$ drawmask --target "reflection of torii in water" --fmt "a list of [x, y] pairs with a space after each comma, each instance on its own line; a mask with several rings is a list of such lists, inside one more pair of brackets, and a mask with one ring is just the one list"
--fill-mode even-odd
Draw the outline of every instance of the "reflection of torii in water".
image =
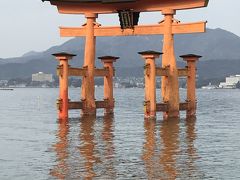
[[70, 154], [68, 150], [69, 146], [69, 125], [70, 124], [62, 122], [64, 123], [59, 123], [58, 129], [56, 137], [58, 138], [58, 142], [54, 145], [54, 149], [56, 153], [56, 159], [57, 165], [55, 165], [53, 169], [50, 170], [50, 175], [59, 179], [65, 179], [68, 177], [69, 173], [69, 166], [67, 161], [69, 157], [69, 153]]
[[148, 179], [176, 179], [177, 177], [176, 157], [179, 150], [179, 120], [175, 119], [169, 121], [162, 121], [160, 128], [160, 142], [157, 142], [157, 134], [156, 127], [156, 120], [145, 120], [145, 143], [143, 149], [144, 154], [143, 155], [143, 161], [144, 161]]
[[[101, 177], [106, 177], [106, 179], [113, 178], [117, 175], [116, 174], [114, 166], [114, 156], [113, 133], [113, 117], [109, 116], [104, 116], [103, 119], [103, 128], [101, 132], [101, 136], [100, 137], [96, 137], [96, 131], [94, 127], [96, 121], [96, 117], [88, 116], [83, 118], [82, 117], [80, 124], [80, 141], [81, 146], [79, 147], [80, 155], [80, 156], [84, 158], [84, 167], [81, 169], [83, 170], [82, 177], [89, 178], [93, 178], [100, 175], [96, 172], [94, 167], [98, 166], [100, 167], [102, 166], [104, 170], [101, 175]], [[98, 154], [101, 150], [102, 151], [101, 156]], [[100, 143], [100, 149], [97, 148]]]
[[[95, 74], [95, 66], [96, 36], [118, 36], [141, 35], [163, 35], [163, 47], [162, 68], [168, 68], [167, 76], [162, 74], [162, 101], [167, 104], [167, 109], [164, 114], [165, 117], [179, 117], [179, 110], [181, 110], [179, 99], [179, 89], [178, 80], [179, 72], [177, 68], [174, 50], [174, 41], [173, 34], [179, 34], [196, 33], [205, 32], [205, 28], [206, 22], [186, 23], [181, 23], [173, 18], [177, 10], [190, 9], [204, 7], [208, 6], [208, 0], [100, 0], [96, 1], [88, 0], [42, 0], [45, 1], [50, 1], [52, 5], [56, 5], [60, 13], [67, 14], [84, 14], [86, 18], [86, 22], [83, 27], [60, 27], [60, 33], [62, 37], [86, 37], [85, 46], [84, 68], [87, 66], [86, 73], [83, 77], [82, 92], [82, 103], [84, 103], [84, 109], [81, 105], [77, 106], [82, 108], [83, 114], [95, 114], [98, 107], [95, 98], [94, 80]], [[162, 23], [154, 25], [138, 25], [139, 12], [150, 12], [152, 11], [161, 11], [164, 16]], [[96, 21], [98, 14], [108, 14], [110, 13], [118, 13], [121, 26], [115, 27], [101, 27]], [[187, 68], [184, 76], [189, 76]], [[195, 108], [195, 106], [191, 106], [191, 102], [187, 108]], [[189, 99], [187, 100], [195, 103], [195, 99]], [[188, 91], [192, 91], [192, 86]], [[68, 103], [67, 101], [61, 103]]]
[[82, 173], [82, 177], [88, 178], [92, 178], [96, 176], [96, 174], [94, 171], [94, 164], [95, 166], [98, 162], [99, 164], [99, 159], [94, 152], [96, 152], [96, 143], [95, 139], [94, 126], [96, 119], [97, 118], [92, 117], [91, 118], [83, 119], [81, 119], [80, 128], [80, 140], [81, 144], [79, 148], [80, 154], [80, 156], [84, 158], [84, 167], [82, 167], [84, 173]]
[[[106, 177], [106, 179], [112, 178], [116, 177], [116, 171], [114, 165], [114, 160], [115, 152], [113, 140], [113, 121], [114, 123], [113, 117], [109, 116], [105, 116], [101, 119], [102, 121], [102, 129], [100, 132], [100, 136], [96, 138], [95, 122], [96, 124], [96, 117], [90, 116], [88, 117], [81, 118], [80, 123], [80, 131], [78, 130], [76, 131], [77, 135], [69, 130], [69, 123], [64, 122], [59, 124], [58, 130], [56, 135], [58, 142], [53, 146], [56, 153], [56, 164], [50, 171], [50, 175], [59, 179], [80, 178], [86, 178], [91, 179], [100, 174], [101, 172], [101, 177]], [[104, 171], [97, 171], [93, 167], [98, 166], [99, 170], [104, 169]], [[102, 151], [100, 156], [98, 152]], [[73, 141], [77, 139], [77, 142]], [[77, 144], [78, 148], [75, 148]]]
[[[194, 146], [194, 142], [197, 137], [195, 130], [195, 125], [196, 119], [192, 118], [193, 119], [186, 119], [185, 123], [186, 127], [184, 133], [181, 130], [180, 126], [181, 122], [178, 120], [174, 119], [170, 121], [164, 121], [160, 123], [160, 141], [158, 141], [158, 135], [157, 131], [156, 120], [145, 120], [144, 129], [145, 127], [145, 142], [143, 148], [143, 154], [142, 158], [144, 162], [147, 174], [148, 179], [174, 179], [178, 178], [182, 179], [198, 177], [200, 172], [199, 172], [195, 163], [196, 159], [198, 159], [197, 150]], [[185, 134], [185, 136], [179, 136], [181, 134]]]
[[179, 125], [180, 121], [175, 119], [174, 119], [170, 121], [163, 121], [161, 125], [160, 134], [163, 145], [161, 152], [159, 161], [162, 166], [166, 176], [167, 177], [170, 179], [176, 179], [179, 172], [178, 173], [177, 162], [177, 158], [176, 158], [180, 150], [180, 139], [179, 135], [180, 133], [180, 129]]

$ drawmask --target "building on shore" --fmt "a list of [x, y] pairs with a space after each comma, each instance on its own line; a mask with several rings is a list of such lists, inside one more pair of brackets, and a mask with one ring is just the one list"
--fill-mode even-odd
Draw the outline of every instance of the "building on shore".
[[214, 86], [211, 82], [206, 86], [202, 86], [201, 89], [206, 89], [208, 90], [213, 89], [217, 89], [218, 88], [215, 84]]
[[233, 89], [237, 88], [237, 85], [240, 81], [240, 75], [234, 75], [232, 76], [226, 77], [226, 78], [225, 82], [221, 82], [219, 85], [219, 88], [229, 89]]
[[32, 81], [35, 82], [53, 82], [53, 75], [51, 74], [46, 74], [42, 72], [39, 72], [35, 74], [32, 74]]
[[8, 82], [8, 80], [0, 80], [0, 87], [4, 87], [7, 86]]

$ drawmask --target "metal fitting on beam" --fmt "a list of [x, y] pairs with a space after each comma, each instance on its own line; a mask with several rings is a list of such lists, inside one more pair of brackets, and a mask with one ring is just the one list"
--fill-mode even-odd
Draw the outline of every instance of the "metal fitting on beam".
[[144, 112], [149, 113], [150, 111], [150, 101], [144, 101]]
[[145, 64], [144, 67], [144, 74], [148, 76], [150, 75], [150, 64]]
[[56, 103], [57, 109], [57, 110], [61, 111], [62, 109], [63, 100], [61, 99], [57, 99]]

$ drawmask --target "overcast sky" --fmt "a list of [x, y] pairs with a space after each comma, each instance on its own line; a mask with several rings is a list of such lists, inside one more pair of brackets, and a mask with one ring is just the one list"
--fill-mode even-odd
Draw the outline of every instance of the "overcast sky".
[[[40, 0], [16, 0], [12, 1], [8, 0], [0, 0], [0, 58], [15, 57], [20, 56], [27, 52], [34, 50], [35, 51], [43, 51], [54, 45], [58, 45], [69, 39], [65, 38], [60, 38], [59, 35], [58, 26], [81, 26], [85, 21], [82, 15], [62, 15], [58, 14], [56, 7], [50, 5], [48, 1], [44, 3]], [[205, 21], [206, 19], [208, 22], [208, 28], [221, 28], [232, 32], [240, 36], [240, 0], [209, 0], [209, 6], [206, 8], [183, 11], [178, 11], [176, 17], [183, 22]], [[141, 14], [141, 18], [140, 23], [144, 23], [146, 24], [159, 22], [162, 18], [159, 12], [155, 13], [147, 13]], [[102, 15], [98, 18], [98, 22], [104, 25], [115, 25], [118, 23], [116, 15]]]

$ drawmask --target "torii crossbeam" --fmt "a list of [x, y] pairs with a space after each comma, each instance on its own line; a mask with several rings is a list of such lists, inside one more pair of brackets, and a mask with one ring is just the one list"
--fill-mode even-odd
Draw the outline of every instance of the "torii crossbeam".
[[[162, 23], [158, 25], [145, 25], [135, 26], [134, 29], [128, 29], [122, 30], [121, 27], [117, 26], [108, 27], [107, 25], [106, 27], [96, 26], [94, 28], [94, 36], [127, 36], [148, 35], [163, 35], [164, 33], [164, 24]], [[206, 22], [197, 22], [193, 23], [177, 23], [173, 24], [172, 29], [172, 33], [175, 34], [180, 34], [197, 33], [201, 33], [205, 32], [206, 26]], [[86, 28], [84, 27], [60, 27], [60, 35], [63, 37], [85, 37], [86, 35]]]

